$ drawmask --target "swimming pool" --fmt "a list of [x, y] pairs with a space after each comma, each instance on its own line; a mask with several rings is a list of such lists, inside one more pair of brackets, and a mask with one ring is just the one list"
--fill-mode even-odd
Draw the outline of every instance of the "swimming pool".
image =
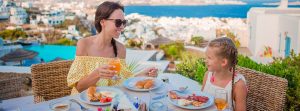
[[74, 59], [76, 50], [76, 46], [70, 46], [54, 45], [33, 45], [31, 46], [26, 46], [23, 48], [30, 50], [38, 52], [38, 56], [39, 58], [45, 60], [43, 61], [47, 62], [51, 61], [58, 57], [66, 60], [70, 60]]
[[[66, 60], [73, 60], [75, 57], [76, 50], [76, 46], [72, 46], [54, 45], [34, 45], [30, 46], [22, 47], [25, 49], [34, 51], [38, 52], [38, 56], [33, 59], [28, 60], [24, 60], [23, 66], [31, 66], [32, 64], [36, 64], [42, 62], [40, 61], [41, 57], [45, 62], [49, 62], [53, 60], [58, 57], [63, 59]], [[160, 67], [160, 66], [164, 67], [169, 63], [167, 62], [156, 63], [156, 61], [150, 62], [146, 62], [150, 60], [150, 59], [154, 60], [155, 57], [156, 60], [156, 56], [153, 58], [154, 54], [155, 56], [157, 52], [156, 50], [134, 50], [126, 48], [126, 63], [128, 63], [128, 64], [137, 62], [141, 65], [136, 69], [140, 69], [147, 66], [156, 66]]]

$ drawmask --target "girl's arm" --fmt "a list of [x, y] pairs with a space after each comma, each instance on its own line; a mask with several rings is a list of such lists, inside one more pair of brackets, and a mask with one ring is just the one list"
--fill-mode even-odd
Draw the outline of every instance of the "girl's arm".
[[235, 84], [234, 89], [234, 93], [235, 107], [235, 111], [246, 111], [246, 104], [247, 90], [245, 82], [242, 80], [240, 80]]
[[208, 72], [205, 72], [204, 79], [203, 79], [201, 91], [205, 90], [204, 89], [207, 78]]

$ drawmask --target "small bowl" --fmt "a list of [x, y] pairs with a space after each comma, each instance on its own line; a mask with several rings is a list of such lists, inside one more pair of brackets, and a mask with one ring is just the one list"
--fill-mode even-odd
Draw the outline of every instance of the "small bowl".
[[61, 100], [63, 101], [55, 101], [50, 103], [49, 106], [51, 110], [56, 111], [69, 111], [71, 106], [71, 105], [70, 101], [66, 100]]

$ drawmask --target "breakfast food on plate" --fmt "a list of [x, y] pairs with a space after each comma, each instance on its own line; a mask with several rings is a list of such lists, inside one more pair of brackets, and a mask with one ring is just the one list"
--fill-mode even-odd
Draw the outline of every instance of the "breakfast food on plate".
[[200, 107], [203, 103], [202, 102], [194, 101], [193, 100], [192, 105], [196, 107]]
[[169, 93], [169, 97], [172, 99], [178, 99], [178, 96], [175, 92], [171, 91]]
[[98, 99], [96, 95], [95, 96], [96, 91], [96, 87], [94, 86], [92, 86], [88, 88], [87, 93], [88, 97], [91, 102], [95, 102], [99, 100]]
[[87, 95], [88, 97], [90, 102], [99, 102], [103, 103], [110, 102], [112, 101], [112, 97], [113, 99], [116, 95], [116, 94], [115, 92], [107, 91], [96, 92], [96, 87], [94, 86], [90, 86], [92, 87], [89, 87], [87, 91]]
[[193, 95], [187, 97], [188, 100], [192, 100], [197, 101], [204, 103], [206, 103], [208, 101], [208, 97], [202, 96], [196, 96], [195, 94], [191, 94]]
[[153, 79], [144, 79], [146, 80], [141, 80], [136, 82], [135, 86], [137, 87], [135, 88], [144, 89], [149, 89], [153, 87], [154, 86], [154, 82]]
[[209, 99], [208, 97], [204, 96], [198, 96], [195, 94], [185, 96], [181, 96], [179, 95], [174, 91], [170, 91], [169, 93], [169, 97], [174, 100], [178, 102], [176, 103], [181, 106], [185, 106], [192, 105], [196, 107], [200, 107], [203, 103], [206, 103]]
[[147, 81], [138, 81], [135, 86], [140, 89], [143, 89], [146, 82]]
[[144, 89], [150, 89], [153, 85], [154, 84], [153, 80], [148, 80], [144, 86]]
[[116, 93], [115, 92], [107, 91], [102, 91], [99, 93], [103, 96], [110, 97], [112, 98], [116, 96]]
[[193, 101], [192, 101], [185, 99], [179, 99], [178, 101], [178, 105], [182, 106], [186, 106], [192, 104]]

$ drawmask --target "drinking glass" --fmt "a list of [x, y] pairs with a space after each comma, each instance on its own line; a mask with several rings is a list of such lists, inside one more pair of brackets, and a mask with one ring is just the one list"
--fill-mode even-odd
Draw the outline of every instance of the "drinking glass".
[[117, 71], [117, 75], [114, 76], [113, 79], [120, 79], [120, 76], [119, 76], [121, 69], [121, 63], [119, 58], [112, 58], [114, 59], [110, 60], [108, 64], [116, 67], [112, 68], [109, 69], [116, 71]]
[[149, 110], [150, 111], [166, 111], [168, 110], [167, 97], [167, 89], [162, 87], [161, 88], [154, 90], [149, 91], [150, 95]]
[[215, 105], [218, 111], [220, 111], [225, 110], [228, 104], [227, 102], [228, 98], [228, 94], [226, 90], [218, 89], [216, 90], [215, 91], [215, 100], [214, 98]]

